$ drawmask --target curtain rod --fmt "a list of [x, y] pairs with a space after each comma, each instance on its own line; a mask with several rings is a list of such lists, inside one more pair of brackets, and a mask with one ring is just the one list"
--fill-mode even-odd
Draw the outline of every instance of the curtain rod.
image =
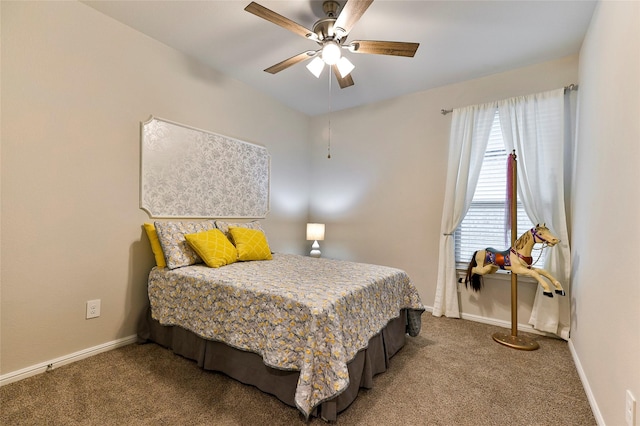
[[[565, 93], [570, 91], [577, 90], [578, 90], [579, 86], [578, 84], [573, 84], [572, 82], [572, 84], [565, 86], [564, 85], [564, 89]], [[442, 115], [446, 115], [454, 111], [452, 110], [454, 109], [441, 109], [441, 111], [440, 111]]]

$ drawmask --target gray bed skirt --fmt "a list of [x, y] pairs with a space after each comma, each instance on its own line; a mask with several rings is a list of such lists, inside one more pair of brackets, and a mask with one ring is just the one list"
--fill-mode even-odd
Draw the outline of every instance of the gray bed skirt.
[[[273, 395], [288, 405], [296, 407], [294, 398], [299, 372], [274, 369], [265, 365], [260, 355], [230, 347], [223, 343], [204, 339], [187, 330], [177, 326], [163, 326], [151, 317], [150, 308], [139, 326], [138, 337], [143, 341], [150, 341], [170, 349], [177, 354], [197, 362], [203, 369], [221, 372], [236, 380], [256, 387], [262, 391]], [[338, 413], [347, 408], [356, 398], [361, 387], [369, 389], [373, 387], [373, 376], [387, 370], [390, 358], [404, 346], [407, 330], [407, 310], [402, 310], [399, 317], [391, 320], [381, 332], [370, 339], [368, 347], [358, 352], [354, 359], [348, 365], [350, 383], [347, 389], [333, 399], [324, 402], [315, 408], [312, 415], [328, 421], [336, 421]]]

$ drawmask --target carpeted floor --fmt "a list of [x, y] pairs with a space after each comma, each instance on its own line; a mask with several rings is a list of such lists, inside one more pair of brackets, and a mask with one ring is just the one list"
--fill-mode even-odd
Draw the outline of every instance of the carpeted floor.
[[[468, 321], [433, 317], [425, 312], [420, 337], [407, 339], [407, 345], [392, 359], [389, 371], [376, 377], [373, 390], [362, 390], [355, 402], [339, 416], [337, 423], [343, 425], [573, 425], [588, 426], [596, 423], [565, 341], [529, 335], [540, 343], [541, 349], [531, 352], [512, 349], [494, 342], [490, 335], [496, 331], [509, 332], [505, 329]], [[154, 344], [134, 344], [95, 356], [0, 388], [0, 425], [287, 425], [306, 424], [299, 411], [252, 387], [241, 384], [221, 374], [201, 370], [196, 364]], [[308, 424], [325, 424], [321, 419], [311, 419]]]

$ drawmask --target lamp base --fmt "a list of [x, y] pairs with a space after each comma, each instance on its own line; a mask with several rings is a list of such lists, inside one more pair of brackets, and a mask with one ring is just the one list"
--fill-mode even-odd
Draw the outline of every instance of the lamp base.
[[319, 249], [319, 245], [317, 241], [316, 239], [312, 245], [312, 249], [309, 256], [318, 258], [321, 256], [321, 252]]

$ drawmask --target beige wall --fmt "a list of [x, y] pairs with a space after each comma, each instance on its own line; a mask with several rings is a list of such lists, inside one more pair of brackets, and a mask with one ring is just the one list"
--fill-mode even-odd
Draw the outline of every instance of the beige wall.
[[[1, 169], [2, 197], [1, 346], [0, 373], [4, 374], [134, 334], [137, 320], [146, 302], [146, 276], [154, 261], [140, 224], [150, 219], [139, 207], [139, 127], [152, 115], [266, 146], [272, 157], [271, 211], [264, 223], [274, 250], [304, 253], [304, 227], [308, 212], [308, 117], [288, 109], [261, 94], [105, 16], [84, 4], [73, 2], [1, 2], [2, 11], [2, 165]], [[102, 299], [102, 316], [85, 321], [85, 302], [90, 299]]]
[[[418, 288], [425, 305], [433, 306], [437, 275], [438, 249], [446, 173], [449, 134], [451, 115], [443, 116], [440, 110], [492, 101], [559, 88], [577, 82], [578, 74], [578, 55], [558, 60], [418, 93], [337, 113], [331, 115], [332, 142], [332, 159], [326, 159], [328, 116], [313, 117], [311, 127], [312, 155], [311, 220], [327, 223], [326, 238], [322, 245], [324, 255], [392, 266], [406, 270]], [[460, 297], [462, 314], [485, 320], [510, 323], [510, 281], [499, 279], [486, 279], [485, 289], [479, 294], [468, 291], [462, 286]], [[528, 323], [535, 292], [535, 284], [522, 283], [519, 288], [519, 323]]]
[[573, 283], [572, 303], [573, 307], [571, 341], [589, 386], [600, 424], [625, 425], [625, 390], [631, 390], [640, 405], [640, 283], [638, 279], [638, 242], [640, 238], [640, 166], [640, 2], [603, 1], [598, 5], [580, 54], [580, 90], [577, 164], [574, 195], [572, 251]]

